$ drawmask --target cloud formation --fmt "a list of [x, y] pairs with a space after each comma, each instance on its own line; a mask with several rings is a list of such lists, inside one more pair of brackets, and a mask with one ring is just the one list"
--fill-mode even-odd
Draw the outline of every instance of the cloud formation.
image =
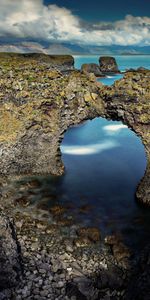
[[61, 149], [62, 153], [70, 155], [88, 155], [97, 154], [107, 150], [109, 150], [116, 147], [119, 147], [120, 144], [118, 142], [114, 141], [104, 141], [98, 144], [92, 144], [81, 146], [71, 145], [73, 146], [62, 146]]
[[127, 129], [128, 127], [126, 125], [122, 124], [110, 124], [112, 125], [107, 125], [103, 126], [103, 129], [107, 135], [115, 135], [119, 133], [121, 133], [119, 132], [123, 129]]
[[95, 45], [99, 46], [104, 45], [120, 45], [124, 46], [131, 45], [150, 45], [150, 17], [136, 17], [129, 15], [126, 16], [124, 20], [117, 21], [111, 23], [101, 22], [97, 24], [89, 24], [84, 22], [72, 13], [69, 9], [55, 5], [46, 6], [42, 0], [0, 0], [0, 38], [15, 38], [39, 40], [48, 41], [70, 42], [82, 45]]

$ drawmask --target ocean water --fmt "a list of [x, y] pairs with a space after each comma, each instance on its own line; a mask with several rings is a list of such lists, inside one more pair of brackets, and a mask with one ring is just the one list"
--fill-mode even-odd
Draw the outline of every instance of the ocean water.
[[[123, 71], [128, 70], [126, 69], [133, 68], [144, 67], [150, 69], [150, 55], [140, 55], [132, 56], [134, 55], [128, 56], [121, 56], [113, 55], [113, 57], [115, 57], [120, 70]], [[94, 63], [99, 64], [99, 57], [101, 57], [96, 55], [92, 55], [90, 56], [74, 56], [75, 62], [75, 67], [78, 69], [80, 69], [82, 64], [85, 63]], [[105, 57], [105, 54], [104, 55]]]
[[[144, 67], [150, 69], [150, 55], [145, 55], [137, 56], [139, 55], [133, 56], [117, 56], [113, 55], [116, 59], [119, 69], [119, 70], [123, 72], [131, 68], [136, 69], [140, 67]], [[75, 62], [75, 68], [80, 69], [83, 63], [94, 63], [99, 64], [99, 56], [93, 55], [89, 56], [74, 56]], [[107, 78], [98, 79], [98, 81], [100, 81], [105, 84], [109, 85], [113, 84], [114, 81], [119, 79], [123, 77], [124, 76], [119, 74], [117, 75], [113, 75], [107, 76]]]
[[[85, 122], [79, 126], [71, 128], [66, 132], [63, 141], [61, 145], [62, 157], [66, 170], [65, 174], [62, 178], [61, 186], [62, 186], [66, 201], [70, 201], [73, 205], [73, 214], [77, 222], [84, 226], [97, 226], [101, 229], [103, 237], [107, 234], [116, 232], [120, 233], [127, 244], [138, 249], [150, 238], [150, 211], [139, 206], [136, 201], [135, 196], [136, 187], [143, 175], [146, 167], [146, 156], [144, 147], [139, 137], [127, 127], [120, 122], [109, 121], [102, 118], [97, 118], [93, 120]], [[150, 61], [148, 56], [134, 57], [116, 57], [118, 63], [121, 70], [132, 67], [136, 68], [140, 66], [150, 68]], [[82, 63], [91, 62], [97, 62], [98, 57], [94, 56], [90, 57], [78, 57], [75, 57], [75, 66], [79, 69]], [[104, 84], [112, 84], [119, 76], [113, 76], [105, 79]]]

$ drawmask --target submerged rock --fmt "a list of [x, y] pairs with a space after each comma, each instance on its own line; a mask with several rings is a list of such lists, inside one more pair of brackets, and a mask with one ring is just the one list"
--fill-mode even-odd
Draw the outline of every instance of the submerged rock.
[[99, 60], [100, 66], [100, 71], [103, 73], [120, 73], [116, 60], [114, 57], [104, 56], [102, 58], [101, 56]]

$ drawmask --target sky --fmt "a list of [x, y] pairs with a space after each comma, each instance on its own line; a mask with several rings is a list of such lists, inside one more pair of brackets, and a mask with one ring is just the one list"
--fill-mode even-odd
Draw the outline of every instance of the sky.
[[146, 16], [149, 11], [149, 15], [150, 13], [150, 0], [92, 0], [60, 0], [54, 1], [46, 0], [43, 2], [47, 5], [51, 4], [55, 4], [59, 6], [66, 7], [71, 10], [75, 14], [80, 17], [88, 21], [98, 22], [101, 21], [114, 21], [119, 19], [123, 19], [126, 15], [130, 14], [134, 16]]
[[150, 46], [150, 0], [97, 0], [87, 1], [79, 0], [56, 0], [52, 1], [46, 0], [0, 0], [0, 42], [8, 41], [25, 41], [29, 40], [34, 42], [39, 41], [50, 43], [68, 43], [80, 45], [107, 46], [115, 45], [128, 46]]

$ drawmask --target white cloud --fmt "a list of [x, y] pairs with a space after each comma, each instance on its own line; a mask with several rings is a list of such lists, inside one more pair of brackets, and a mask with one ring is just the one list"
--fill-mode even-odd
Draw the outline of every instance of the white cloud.
[[45, 6], [42, 0], [0, 0], [0, 37], [10, 37], [23, 38], [42, 39], [47, 41], [74, 42], [79, 44], [96, 45], [146, 45], [150, 45], [150, 17], [134, 17], [130, 15], [126, 16], [124, 20], [106, 24], [107, 23], [92, 24], [94, 25], [84, 27], [83, 22], [68, 9], [63, 7], [59, 7], [56, 5]]
[[122, 124], [116, 124], [112, 125], [107, 125], [103, 127], [103, 129], [106, 133], [106, 134], [110, 135], [114, 135], [118, 133], [123, 129], [127, 129], [128, 127], [126, 125]]
[[119, 143], [114, 141], [105, 141], [99, 144], [94, 144], [82, 146], [78, 146], [74, 145], [70, 146], [61, 146], [61, 149], [62, 153], [70, 155], [88, 155], [97, 154], [102, 152], [119, 146]]

